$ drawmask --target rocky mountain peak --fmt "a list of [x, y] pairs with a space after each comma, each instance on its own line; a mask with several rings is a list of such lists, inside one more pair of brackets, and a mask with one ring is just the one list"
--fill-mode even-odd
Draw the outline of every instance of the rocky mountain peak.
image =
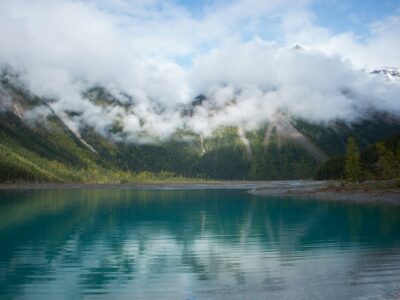
[[378, 69], [371, 72], [371, 74], [375, 74], [383, 76], [389, 81], [400, 81], [400, 69], [395, 67], [383, 67], [385, 68]]

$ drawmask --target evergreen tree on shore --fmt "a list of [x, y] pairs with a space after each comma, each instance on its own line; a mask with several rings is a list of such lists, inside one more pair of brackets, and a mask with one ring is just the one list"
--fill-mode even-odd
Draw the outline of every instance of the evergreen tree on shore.
[[360, 155], [359, 148], [354, 138], [350, 137], [347, 142], [345, 158], [345, 175], [347, 180], [352, 181], [359, 181], [361, 178], [362, 173], [361, 170]]
[[396, 171], [397, 164], [396, 161], [396, 157], [395, 153], [391, 150], [387, 148], [383, 142], [376, 144], [378, 155], [379, 153], [379, 158], [377, 162], [381, 179], [390, 179], [394, 178], [398, 175]]

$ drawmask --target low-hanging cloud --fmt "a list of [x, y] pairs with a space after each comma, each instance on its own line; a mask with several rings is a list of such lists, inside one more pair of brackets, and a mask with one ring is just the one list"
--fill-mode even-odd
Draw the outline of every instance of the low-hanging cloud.
[[[400, 95], [400, 85], [395, 82], [386, 82], [383, 77], [372, 76], [369, 72], [354, 69], [352, 65], [338, 57], [326, 55], [320, 52], [308, 51], [298, 47], [292, 48], [283, 48], [260, 41], [256, 41], [243, 44], [231, 43], [200, 58], [195, 63], [192, 80], [197, 91], [207, 91], [215, 112], [209, 118], [211, 124], [236, 125], [252, 128], [270, 119], [277, 110], [286, 110], [295, 115], [315, 121], [321, 121], [337, 119], [354, 120], [367, 110], [374, 109], [398, 113], [400, 109], [400, 104], [398, 100]], [[204, 113], [213, 109], [207, 109]]]
[[[277, 110], [285, 110], [296, 116], [318, 122], [337, 119], [354, 120], [370, 109], [400, 113], [400, 83], [386, 81], [383, 77], [371, 75], [369, 71], [382, 65], [400, 65], [400, 55], [393, 49], [398, 49], [398, 39], [392, 39], [400, 30], [398, 17], [394, 16], [373, 25], [369, 39], [359, 42], [350, 31], [335, 35], [315, 24], [308, 5], [313, 1], [301, 1], [294, 6], [285, 0], [263, 1], [234, 1], [206, 6], [199, 18], [173, 2], [165, 1], [87, 1], [53, 0], [31, 1], [18, 0], [0, 3], [0, 65], [14, 68], [32, 93], [52, 100], [49, 104], [53, 110], [76, 130], [88, 125], [105, 135], [111, 135], [110, 129], [118, 122], [124, 130], [111, 133], [115, 139], [128, 139], [141, 142], [168, 137], [178, 129], [186, 129], [207, 135], [220, 126], [239, 126], [250, 130], [271, 119]], [[97, 105], [84, 96], [84, 92], [95, 86], [104, 87], [121, 105]], [[268, 25], [284, 37], [279, 41], [260, 37], [266, 19]], [[196, 96], [202, 94], [208, 99], [191, 108], [191, 115], [183, 113]], [[35, 116], [36, 112], [30, 112], [29, 117]], [[297, 43], [301, 43], [301, 47], [292, 47]], [[304, 25], [300, 31], [298, 25]]]

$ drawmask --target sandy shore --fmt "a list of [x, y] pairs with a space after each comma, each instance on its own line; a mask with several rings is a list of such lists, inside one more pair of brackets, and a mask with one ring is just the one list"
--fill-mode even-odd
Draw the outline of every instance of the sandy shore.
[[250, 194], [261, 196], [286, 197], [305, 199], [316, 199], [325, 201], [355, 202], [360, 203], [383, 204], [400, 205], [400, 189], [366, 189], [361, 185], [357, 188], [349, 189], [341, 187], [340, 182], [336, 182], [304, 180], [305, 181], [225, 181], [209, 183], [171, 183], [149, 184], [0, 184], [0, 190], [66, 189], [246, 189]]

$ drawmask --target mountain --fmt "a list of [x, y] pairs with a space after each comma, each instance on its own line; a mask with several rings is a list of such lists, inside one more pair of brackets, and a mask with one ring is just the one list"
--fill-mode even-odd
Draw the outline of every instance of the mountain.
[[[139, 143], [126, 139], [123, 128], [117, 114], [113, 125], [108, 127], [105, 132], [100, 132], [92, 126], [81, 124], [77, 128], [75, 120], [80, 114], [79, 110], [70, 109], [61, 113], [55, 109], [53, 100], [36, 97], [25, 87], [8, 76], [1, 76], [0, 88], [0, 181], [5, 182], [25, 181], [74, 182], [130, 182], [158, 178], [167, 180], [178, 176], [220, 179], [247, 179], [266, 180], [311, 178], [319, 166], [331, 158], [344, 153], [347, 138], [353, 135], [363, 149], [380, 139], [391, 136], [400, 132], [400, 119], [390, 114], [372, 110], [362, 118], [352, 123], [338, 120], [327, 123], [317, 123], [296, 117], [285, 111], [277, 111], [270, 121], [253, 130], [246, 130], [242, 127], [221, 127], [215, 130], [209, 135], [202, 135], [186, 130], [178, 130], [167, 139]], [[128, 95], [117, 98], [104, 87], [98, 86], [86, 90], [81, 94], [96, 107], [113, 110], [134, 111], [132, 98]], [[181, 109], [181, 114], [189, 119], [192, 115], [195, 109], [209, 100], [201, 94]]]
[[388, 81], [400, 81], [400, 69], [393, 67], [384, 67], [386, 68], [377, 69], [372, 71], [371, 74], [375, 74], [380, 76], [384, 76]]

